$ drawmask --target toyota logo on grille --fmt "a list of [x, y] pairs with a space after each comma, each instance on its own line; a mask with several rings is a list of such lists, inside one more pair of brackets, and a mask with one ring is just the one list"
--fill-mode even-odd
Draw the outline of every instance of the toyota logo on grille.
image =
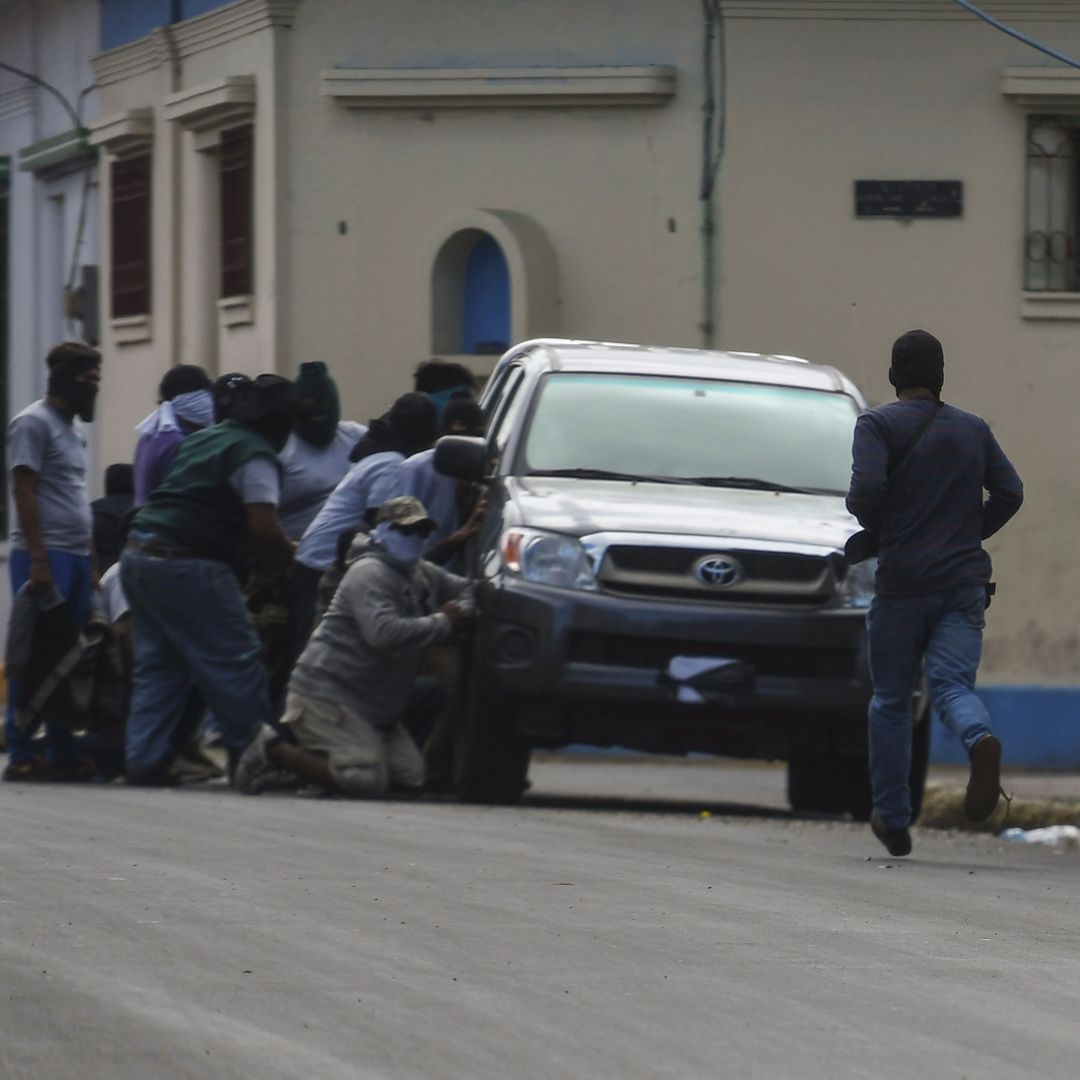
[[727, 588], [737, 583], [742, 575], [741, 566], [733, 559], [727, 556], [713, 555], [700, 560], [694, 567], [694, 573], [698, 580], [707, 586], [717, 588]]

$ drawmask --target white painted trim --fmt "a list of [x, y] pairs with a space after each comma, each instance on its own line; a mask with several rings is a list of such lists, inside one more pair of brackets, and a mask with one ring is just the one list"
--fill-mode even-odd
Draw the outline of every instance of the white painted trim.
[[152, 340], [153, 323], [151, 314], [140, 315], [111, 319], [109, 323], [113, 344], [120, 346], [140, 343]]
[[351, 108], [477, 107], [599, 105], [663, 105], [676, 94], [676, 68], [657, 65], [638, 67], [512, 68], [442, 69], [332, 69], [321, 71], [320, 94]]
[[232, 123], [247, 122], [255, 113], [255, 77], [251, 75], [229, 76], [173, 94], [165, 98], [163, 105], [163, 115], [166, 120], [180, 123], [185, 128], [196, 131], [222, 128]]
[[223, 328], [230, 328], [249, 325], [255, 323], [255, 298], [251, 294], [221, 298], [217, 304], [219, 315], [219, 325]]
[[20, 84], [0, 92], [0, 121], [33, 113], [35, 101], [34, 90], [29, 86]]
[[1080, 293], [1046, 292], [1022, 292], [1021, 297], [1021, 318], [1033, 320], [1080, 320]]
[[[175, 46], [176, 58], [181, 59], [266, 29], [288, 28], [292, 26], [299, 0], [239, 0], [237, 2], [171, 26], [169, 32]], [[92, 69], [99, 87], [122, 81], [156, 68], [168, 58], [168, 50], [162, 33], [157, 30], [145, 37], [99, 54], [92, 61]]]
[[90, 127], [89, 143], [93, 146], [99, 146], [108, 154], [119, 157], [129, 156], [146, 151], [152, 146], [154, 135], [154, 111], [149, 107], [130, 110], [97, 120]]
[[1051, 66], [1005, 68], [1001, 75], [1001, 94], [1012, 99], [1019, 105], [1029, 107], [1063, 107], [1080, 108], [1080, 70], [1055, 65]]

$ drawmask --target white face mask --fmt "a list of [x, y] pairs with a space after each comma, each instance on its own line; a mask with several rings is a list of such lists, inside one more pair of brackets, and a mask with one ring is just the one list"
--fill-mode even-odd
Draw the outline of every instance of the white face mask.
[[421, 559], [428, 546], [428, 538], [418, 533], [403, 533], [391, 523], [385, 522], [376, 527], [371, 535], [377, 547], [396, 562], [411, 569]]

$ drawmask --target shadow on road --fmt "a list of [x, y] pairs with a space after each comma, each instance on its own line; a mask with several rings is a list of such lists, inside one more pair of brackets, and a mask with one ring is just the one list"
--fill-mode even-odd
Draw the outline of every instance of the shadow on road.
[[829, 815], [796, 815], [786, 809], [741, 803], [627, 796], [550, 794], [542, 792], [529, 792], [519, 805], [519, 809], [553, 809], [608, 813], [617, 812], [662, 815], [699, 816], [704, 812], [712, 816], [749, 817], [792, 820], [798, 818], [810, 818], [814, 820], [837, 820]]

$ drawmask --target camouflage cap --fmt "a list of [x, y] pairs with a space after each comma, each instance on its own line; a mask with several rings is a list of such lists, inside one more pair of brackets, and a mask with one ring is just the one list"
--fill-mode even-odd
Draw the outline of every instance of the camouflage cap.
[[376, 516], [376, 524], [388, 522], [398, 526], [411, 526], [425, 524], [434, 527], [435, 523], [428, 514], [422, 502], [414, 496], [400, 496], [388, 500], [379, 509]]

